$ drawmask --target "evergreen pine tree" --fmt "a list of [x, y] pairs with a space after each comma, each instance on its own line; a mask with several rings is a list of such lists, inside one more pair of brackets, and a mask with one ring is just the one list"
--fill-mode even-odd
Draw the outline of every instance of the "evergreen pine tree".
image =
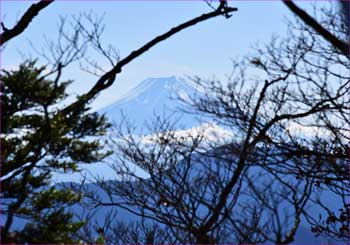
[[[71, 81], [60, 82], [60, 69], [56, 78], [52, 80], [44, 75], [45, 67], [37, 67], [34, 61], [27, 61], [20, 65], [18, 70], [12, 71], [2, 71], [1, 82], [1, 184], [2, 211], [4, 223], [1, 230], [2, 243], [78, 243], [73, 234], [83, 225], [83, 221], [76, 221], [66, 207], [75, 203], [81, 199], [80, 195], [70, 190], [53, 186], [51, 180], [53, 173], [70, 173], [79, 171], [79, 164], [86, 163], [95, 163], [107, 156], [110, 153], [103, 149], [103, 145], [98, 136], [102, 136], [110, 125], [104, 116], [89, 112], [89, 106], [85, 103], [81, 103], [79, 108], [72, 110], [65, 110], [63, 104], [67, 96], [66, 90]], [[15, 217], [27, 220], [25, 228], [15, 231], [12, 227]]]

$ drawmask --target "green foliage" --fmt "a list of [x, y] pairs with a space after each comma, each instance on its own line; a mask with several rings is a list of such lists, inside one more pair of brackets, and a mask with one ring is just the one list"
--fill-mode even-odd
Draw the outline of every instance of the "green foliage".
[[2, 212], [8, 217], [2, 230], [2, 238], [5, 243], [11, 229], [11, 225], [14, 217], [20, 217], [29, 221], [28, 225], [22, 230], [16, 232], [16, 243], [78, 243], [74, 239], [74, 233], [82, 226], [82, 222], [73, 221], [73, 216], [67, 211], [66, 207], [80, 201], [80, 195], [68, 190], [50, 187], [52, 174], [56, 172], [79, 172], [79, 164], [98, 162], [111, 153], [103, 150], [104, 143], [97, 136], [103, 136], [109, 126], [105, 117], [97, 114], [88, 112], [88, 104], [83, 104], [73, 110], [65, 110], [63, 104], [67, 96], [66, 90], [71, 81], [59, 82], [59, 74], [54, 81], [43, 75], [45, 67], [36, 68], [35, 61], [27, 61], [20, 65], [19, 69], [15, 71], [2, 71], [1, 96], [2, 113], [1, 118], [2, 131], [1, 135], [2, 153], [1, 186], [2, 197], [7, 206]]
[[22, 243], [30, 241], [30, 243], [65, 243], [72, 244], [80, 242], [74, 238], [74, 233], [85, 223], [81, 222], [72, 222], [73, 214], [65, 212], [64, 205], [73, 204], [79, 201], [80, 197], [71, 191], [67, 190], [58, 190], [52, 186], [50, 189], [39, 192], [27, 207], [19, 209], [17, 213], [25, 215], [31, 215], [31, 223], [26, 225], [24, 229], [19, 234], [17, 242]]
[[101, 234], [96, 240], [96, 242], [94, 243], [99, 244], [106, 244], [106, 242], [103, 236]]

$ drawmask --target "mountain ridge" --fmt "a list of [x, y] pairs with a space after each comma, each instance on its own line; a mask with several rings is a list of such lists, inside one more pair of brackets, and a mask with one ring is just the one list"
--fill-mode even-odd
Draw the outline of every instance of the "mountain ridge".
[[[139, 129], [144, 128], [145, 124], [153, 120], [157, 114], [165, 119], [169, 116], [175, 117], [178, 124], [185, 128], [190, 128], [198, 124], [197, 115], [188, 114], [181, 112], [181, 109], [184, 105], [183, 101], [185, 101], [199, 92], [191, 82], [180, 77], [174, 76], [169, 77], [149, 78], [144, 80], [119, 99], [109, 105], [98, 110], [98, 113], [105, 114], [110, 121], [117, 124], [123, 119], [126, 119]], [[177, 99], [181, 97], [181, 101]]]

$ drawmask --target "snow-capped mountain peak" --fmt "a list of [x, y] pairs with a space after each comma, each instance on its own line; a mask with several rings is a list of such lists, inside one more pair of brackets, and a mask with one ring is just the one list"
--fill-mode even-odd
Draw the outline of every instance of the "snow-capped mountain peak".
[[143, 126], [146, 121], [152, 121], [155, 115], [172, 115], [175, 113], [181, 114], [182, 120], [181, 119], [182, 126], [189, 128], [197, 124], [194, 115], [183, 115], [178, 109], [184, 105], [176, 98], [180, 98], [185, 101], [198, 92], [193, 83], [180, 77], [172, 76], [171, 77], [151, 78], [146, 79], [115, 102], [108, 106], [98, 111], [101, 113], [105, 113], [111, 122], [119, 122], [124, 115], [127, 120], [134, 123], [139, 128]]

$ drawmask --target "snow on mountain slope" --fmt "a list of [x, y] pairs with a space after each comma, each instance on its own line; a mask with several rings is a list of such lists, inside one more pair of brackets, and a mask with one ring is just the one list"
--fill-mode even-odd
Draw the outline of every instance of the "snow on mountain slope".
[[103, 108], [98, 111], [100, 113], [106, 114], [110, 121], [117, 123], [122, 120], [123, 116], [138, 129], [145, 129], [145, 123], [153, 120], [156, 114], [163, 117], [170, 117], [170, 120], [177, 120], [181, 117], [178, 125], [187, 128], [194, 126], [197, 122], [195, 116], [182, 113], [178, 110], [184, 105], [176, 98], [180, 97], [183, 101], [199, 92], [190, 82], [182, 78], [171, 76], [172, 77], [160, 78], [151, 78], [147, 79], [142, 82], [120, 99], [108, 106]]
[[[184, 142], [190, 142], [189, 138], [203, 137], [200, 145], [204, 150], [209, 144], [212, 148], [215, 145], [219, 146], [232, 141], [234, 136], [232, 132], [221, 127], [214, 123], [202, 123], [202, 124], [182, 130], [178, 130], [171, 132], [177, 140], [181, 140], [181, 138]], [[54, 175], [54, 180], [59, 183], [60, 182], [81, 182], [84, 176], [93, 181], [96, 177], [100, 178], [104, 178], [106, 180], [111, 180], [118, 179], [118, 176], [116, 176], [115, 172], [111, 167], [115, 162], [115, 156], [113, 155], [106, 158], [103, 162], [95, 163], [87, 165], [81, 165], [82, 172], [71, 174], [67, 173]], [[156, 143], [160, 136], [164, 135], [164, 132], [154, 132], [151, 134], [139, 136], [140, 141], [145, 147], [154, 145]], [[149, 175], [140, 168], [135, 166], [135, 172], [141, 176], [148, 178]]]
[[[173, 134], [174, 138], [177, 142], [183, 142], [181, 143], [192, 142], [188, 139], [193, 138], [202, 138], [200, 146], [204, 146], [207, 144], [224, 145], [224, 144], [232, 142], [234, 136], [232, 132], [221, 127], [214, 123], [203, 123], [199, 125], [189, 129], [181, 130], [177, 130], [170, 133]], [[169, 132], [160, 132], [155, 134], [145, 136], [141, 138], [141, 142], [146, 146], [155, 144], [161, 136], [164, 136], [164, 134], [168, 134]]]

